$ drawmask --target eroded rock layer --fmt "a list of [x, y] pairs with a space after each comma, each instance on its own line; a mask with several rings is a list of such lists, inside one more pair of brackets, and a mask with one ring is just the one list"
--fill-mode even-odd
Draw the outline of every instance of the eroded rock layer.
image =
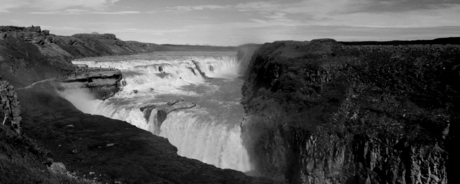
[[245, 142], [250, 148], [254, 164], [262, 175], [281, 180], [285, 179], [292, 183], [444, 183], [457, 181], [455, 170], [458, 164], [456, 145], [458, 145], [458, 128], [460, 96], [460, 45], [385, 45], [359, 46], [351, 44], [344, 45], [328, 39], [305, 42], [277, 42], [263, 45], [252, 58], [243, 92], [244, 96], [243, 102], [248, 116], [242, 126], [245, 133]]
[[60, 81], [59, 85], [59, 89], [62, 90], [88, 89], [91, 94], [93, 94], [96, 99], [104, 100], [111, 97], [117, 93], [121, 88], [120, 82], [122, 78], [121, 71], [115, 69], [95, 68], [88, 68], [84, 69], [79, 69], [68, 75]]

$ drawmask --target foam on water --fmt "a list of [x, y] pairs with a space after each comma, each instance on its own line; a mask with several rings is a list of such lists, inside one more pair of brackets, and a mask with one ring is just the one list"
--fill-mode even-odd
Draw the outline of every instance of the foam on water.
[[[85, 91], [69, 91], [61, 92], [61, 95], [72, 103], [80, 110], [85, 113], [102, 115], [107, 117], [126, 121], [140, 128], [157, 134], [168, 139], [171, 143], [178, 148], [178, 154], [187, 157], [196, 159], [221, 168], [227, 168], [242, 171], [251, 171], [251, 166], [248, 154], [242, 143], [241, 134], [239, 123], [243, 115], [242, 107], [238, 104], [242, 82], [238, 82], [236, 86], [225, 82], [237, 80], [240, 64], [236, 57], [236, 53], [182, 53], [166, 52], [151, 56], [123, 56], [122, 59], [116, 57], [94, 58], [72, 62], [76, 64], [85, 64], [91, 67], [116, 68], [122, 70], [124, 84], [123, 89], [113, 97], [103, 101], [95, 99]], [[175, 99], [187, 99], [198, 104], [196, 108], [171, 112], [161, 126], [160, 130], [156, 130], [156, 108], [152, 112], [147, 121], [139, 108], [148, 105], [159, 105]], [[207, 80], [201, 75], [200, 71], [210, 78], [224, 78], [221, 80]], [[196, 66], [192, 61], [198, 62]]]

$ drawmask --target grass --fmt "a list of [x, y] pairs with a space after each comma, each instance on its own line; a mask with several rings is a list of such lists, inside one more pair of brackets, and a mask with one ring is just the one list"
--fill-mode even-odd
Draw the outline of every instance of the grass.
[[30, 184], [34, 183], [53, 184], [90, 184], [96, 182], [76, 177], [70, 173], [60, 174], [56, 174], [49, 171], [45, 165], [44, 161], [46, 157], [46, 151], [41, 148], [30, 139], [25, 136], [18, 135], [7, 126], [0, 126], [0, 183], [5, 184]]

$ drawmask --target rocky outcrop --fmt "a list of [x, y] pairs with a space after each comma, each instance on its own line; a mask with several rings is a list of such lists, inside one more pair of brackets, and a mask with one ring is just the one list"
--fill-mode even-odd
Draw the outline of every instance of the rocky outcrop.
[[2, 121], [2, 125], [5, 126], [11, 126], [14, 131], [15, 129], [16, 133], [21, 134], [21, 128], [20, 124], [22, 119], [21, 116], [21, 112], [18, 98], [13, 86], [6, 81], [0, 79], [0, 113], [1, 111], [3, 116]]
[[121, 71], [116, 69], [98, 68], [81, 68], [76, 70], [72, 73], [68, 75], [63, 79], [61, 80], [57, 89], [61, 91], [65, 90], [82, 89], [87, 89], [93, 94], [96, 99], [104, 100], [111, 97], [117, 93], [121, 88], [120, 82], [122, 78]]
[[[139, 109], [144, 113], [144, 117], [148, 123], [153, 123], [153, 125], [150, 129], [150, 132], [152, 132], [156, 135], [160, 135], [160, 129], [162, 124], [166, 119], [168, 114], [171, 112], [179, 110], [188, 109], [195, 107], [196, 105], [195, 103], [182, 100], [174, 100], [162, 105], [154, 106], [156, 105], [150, 105], [143, 107]], [[151, 115], [153, 112], [155, 116], [151, 117]]]
[[390, 45], [358, 46], [350, 44], [346, 45], [327, 39], [308, 42], [277, 42], [263, 45], [253, 56], [243, 90], [243, 102], [247, 115], [246, 120], [242, 125], [244, 140], [249, 149], [258, 172], [273, 179], [286, 180], [290, 183], [428, 183], [456, 183], [455, 169], [459, 163], [455, 147], [459, 142], [458, 133], [459, 127], [455, 122], [460, 119], [460, 86], [458, 82], [460, 78], [460, 45]]

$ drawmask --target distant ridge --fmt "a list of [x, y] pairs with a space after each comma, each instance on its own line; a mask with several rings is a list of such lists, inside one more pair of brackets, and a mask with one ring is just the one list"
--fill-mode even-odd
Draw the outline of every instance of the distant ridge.
[[403, 40], [383, 41], [364, 41], [348, 42], [346, 41], [338, 42], [347, 45], [414, 45], [433, 44], [451, 44], [456, 45], [460, 44], [460, 37], [447, 37], [445, 38], [438, 38], [431, 40]]

